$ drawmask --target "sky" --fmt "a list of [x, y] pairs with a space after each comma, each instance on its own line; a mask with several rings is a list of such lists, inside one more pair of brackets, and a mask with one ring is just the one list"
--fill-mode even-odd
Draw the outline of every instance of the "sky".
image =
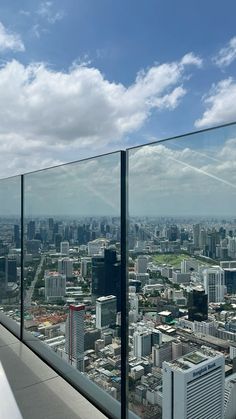
[[235, 26], [236, 4], [234, 0], [228, 0], [225, 4], [220, 0], [181, 0], [177, 1], [163, 0], [122, 0], [118, 2], [110, 0], [69, 0], [39, 1], [35, 0], [9, 1], [1, 0], [0, 9], [0, 176], [5, 177], [137, 145], [236, 120], [236, 31]]

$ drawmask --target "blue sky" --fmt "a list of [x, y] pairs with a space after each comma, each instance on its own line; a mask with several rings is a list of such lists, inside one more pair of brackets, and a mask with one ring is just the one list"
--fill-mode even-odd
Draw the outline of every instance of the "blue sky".
[[0, 144], [2, 152], [0, 158], [1, 176], [11, 175], [130, 146], [236, 120], [236, 29], [235, 25], [236, 1], [229, 0], [225, 3], [219, 0], [171, 0], [102, 0], [8, 1], [2, 0], [0, 6], [0, 51], [1, 57], [0, 80]]

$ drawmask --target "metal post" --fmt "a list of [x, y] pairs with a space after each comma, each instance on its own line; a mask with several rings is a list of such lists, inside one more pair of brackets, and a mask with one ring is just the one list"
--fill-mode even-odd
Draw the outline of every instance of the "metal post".
[[128, 419], [128, 351], [128, 317], [127, 313], [128, 305], [127, 272], [127, 170], [126, 151], [121, 151], [121, 215], [120, 213], [121, 221], [121, 302], [122, 300], [121, 309], [121, 419]]

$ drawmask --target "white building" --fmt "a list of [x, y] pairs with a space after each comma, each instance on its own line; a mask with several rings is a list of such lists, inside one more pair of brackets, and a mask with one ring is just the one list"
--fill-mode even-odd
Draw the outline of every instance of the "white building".
[[221, 267], [217, 266], [213, 266], [211, 267], [203, 270], [203, 275], [204, 287], [205, 291], [208, 295], [208, 302], [223, 302], [224, 300], [225, 286], [225, 280], [224, 271]]
[[59, 272], [52, 272], [46, 271], [44, 278], [45, 282], [45, 297], [47, 300], [54, 299], [63, 299], [66, 293], [66, 276], [58, 273]]
[[85, 306], [81, 304], [79, 305], [70, 305], [69, 312], [66, 323], [66, 353], [68, 357], [68, 362], [82, 372], [84, 371], [84, 326]]
[[110, 295], [109, 296], [105, 296], [97, 298], [96, 303], [96, 328], [102, 330], [100, 329], [105, 329], [109, 327], [111, 325], [115, 325], [116, 323], [117, 305], [117, 301], [116, 296]]
[[134, 287], [130, 286], [129, 289], [129, 316], [132, 321], [136, 323], [139, 315], [139, 300], [138, 296], [135, 291], [137, 289]]
[[67, 258], [59, 258], [58, 261], [58, 269], [59, 273], [66, 275], [67, 280], [68, 279], [73, 277], [73, 259]]
[[174, 361], [163, 363], [163, 419], [223, 419], [224, 403], [224, 358], [221, 353], [205, 348], [200, 351], [196, 351]]
[[224, 406], [224, 419], [235, 419], [236, 415], [236, 373], [235, 373], [231, 375], [227, 377], [226, 376], [225, 383]]
[[148, 257], [146, 256], [141, 255], [139, 256], [138, 256], [136, 261], [135, 264], [135, 271], [138, 273], [147, 273], [148, 259]]
[[68, 241], [64, 241], [60, 243], [60, 253], [63, 255], [68, 256], [69, 254], [69, 243]]
[[88, 256], [94, 257], [93, 256], [99, 255], [103, 256], [104, 254], [104, 249], [107, 245], [108, 241], [105, 239], [104, 239], [99, 238], [92, 241], [88, 242]]

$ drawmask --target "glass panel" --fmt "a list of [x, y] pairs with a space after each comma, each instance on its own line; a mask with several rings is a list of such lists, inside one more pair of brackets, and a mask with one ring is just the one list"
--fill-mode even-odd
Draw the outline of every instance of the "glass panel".
[[16, 177], [0, 180], [0, 306], [0, 321], [16, 334], [20, 336], [20, 300], [21, 278], [21, 224], [20, 220], [21, 214], [21, 176]]
[[[25, 295], [24, 338], [38, 351], [45, 354], [48, 359], [52, 360], [52, 352], [56, 355], [52, 362], [77, 385], [86, 392], [99, 404], [106, 403], [105, 410], [112, 410], [115, 417], [120, 417], [120, 354], [121, 350], [120, 339], [120, 313], [121, 307], [120, 284], [120, 152], [100, 157], [33, 173], [25, 176], [25, 197], [24, 201], [25, 221], [25, 271], [31, 286]], [[109, 395], [103, 403], [102, 390]]]
[[[236, 125], [198, 133], [129, 150], [129, 235], [129, 341], [130, 347], [129, 370], [129, 408], [142, 418], [153, 417], [157, 418], [186, 417], [184, 412], [191, 411], [191, 417], [206, 417], [210, 417], [208, 412], [213, 412], [211, 417], [223, 417], [223, 401], [225, 381], [224, 376], [224, 365], [226, 360], [228, 374], [232, 372], [235, 358], [236, 326], [235, 310], [236, 304]], [[194, 388], [192, 382], [195, 377]]]

